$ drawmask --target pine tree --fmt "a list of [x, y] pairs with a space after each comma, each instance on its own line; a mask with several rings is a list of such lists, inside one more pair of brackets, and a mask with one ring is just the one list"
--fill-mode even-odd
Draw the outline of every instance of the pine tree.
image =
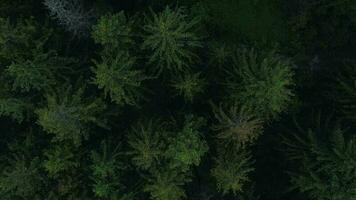
[[155, 70], [159, 73], [162, 71], [174, 72], [183, 71], [183, 69], [188, 67], [195, 62], [198, 58], [194, 50], [202, 46], [201, 37], [198, 35], [197, 30], [199, 23], [199, 18], [190, 19], [187, 14], [185, 9], [179, 8], [172, 10], [167, 6], [162, 12], [157, 14], [152, 12], [152, 16], [146, 18], [146, 23], [143, 27], [145, 34], [142, 48], [150, 53], [149, 63], [156, 66]]
[[274, 50], [266, 52], [256, 51], [255, 49], [241, 48], [236, 51], [233, 57], [233, 62], [231, 69], [227, 69], [227, 77], [226, 86], [232, 100], [240, 104], [245, 104], [246, 107], [254, 112], [256, 116], [264, 120], [268, 120], [275, 119], [281, 113], [287, 109], [294, 95], [292, 88], [294, 85], [294, 79], [293, 81], [294, 72], [292, 71], [293, 65], [291, 61], [277, 54]]

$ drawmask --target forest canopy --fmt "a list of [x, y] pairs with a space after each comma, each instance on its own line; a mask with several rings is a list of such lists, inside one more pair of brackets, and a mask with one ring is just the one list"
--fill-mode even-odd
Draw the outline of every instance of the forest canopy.
[[352, 0], [269, 0], [119, 0], [1, 0], [0, 8], [0, 200], [221, 200], [356, 200], [356, 40], [356, 2]]

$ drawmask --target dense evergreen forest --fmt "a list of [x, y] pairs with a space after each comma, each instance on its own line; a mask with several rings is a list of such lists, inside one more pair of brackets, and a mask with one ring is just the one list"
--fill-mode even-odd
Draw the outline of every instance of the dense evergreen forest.
[[0, 200], [263, 200], [356, 200], [356, 0], [40, 0], [0, 0]]

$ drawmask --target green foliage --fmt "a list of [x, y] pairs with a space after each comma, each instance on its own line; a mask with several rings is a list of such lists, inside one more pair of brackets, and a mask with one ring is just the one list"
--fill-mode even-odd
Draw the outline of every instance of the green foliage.
[[294, 82], [293, 78], [294, 74], [292, 70], [293, 65], [291, 61], [279, 55], [275, 51], [259, 52], [253, 49], [242, 48], [242, 49], [237, 50], [233, 58], [233, 62], [232, 69], [228, 70], [227, 75], [228, 77], [226, 83], [228, 91], [231, 95], [232, 100], [240, 104], [244, 103], [247, 108], [252, 110], [256, 115], [258, 117], [265, 120], [275, 119], [280, 113], [285, 111], [290, 103], [294, 95], [292, 88], [294, 86]]
[[189, 179], [186, 175], [178, 173], [179, 172], [173, 171], [164, 171], [162, 172], [158, 172], [154, 173], [153, 177], [149, 179], [148, 183], [145, 187], [144, 189], [145, 191], [150, 193], [151, 195], [151, 199], [154, 200], [179, 200], [185, 197], [186, 197], [184, 190], [182, 187]]
[[27, 50], [31, 47], [36, 46], [35, 44], [38, 42], [41, 43], [36, 37], [38, 32], [38, 27], [36, 23], [35, 23], [33, 19], [23, 20], [19, 20], [15, 25], [11, 24], [9, 19], [1, 18], [0, 19], [0, 58], [3, 59], [10, 60], [15, 58], [27, 56], [28, 54]]
[[205, 123], [204, 118], [194, 118], [192, 115], [187, 116], [183, 127], [181, 131], [177, 135], [177, 136], [171, 139], [168, 148], [166, 152], [166, 156], [172, 160], [170, 164], [171, 168], [177, 168], [183, 171], [188, 171], [189, 167], [194, 165], [197, 166], [199, 165], [204, 154], [208, 151], [208, 147], [206, 141], [202, 138], [202, 134], [199, 130]]
[[46, 159], [43, 164], [45, 170], [51, 178], [52, 177], [57, 178], [62, 175], [66, 172], [71, 170], [74, 168], [79, 167], [79, 163], [77, 162], [75, 152], [72, 146], [68, 145], [54, 145], [53, 147], [48, 150], [44, 152], [44, 157], [45, 155]]
[[217, 138], [221, 140], [227, 148], [235, 148], [237, 149], [253, 143], [259, 136], [263, 130], [263, 122], [250, 113], [245, 107], [230, 106], [226, 112], [223, 105], [221, 105], [218, 107], [212, 104], [213, 112], [217, 122], [216, 124], [212, 126], [212, 129], [217, 132]]
[[43, 129], [49, 133], [54, 135], [53, 141], [64, 141], [68, 140], [73, 142], [74, 144], [79, 145], [83, 139], [88, 138], [89, 132], [88, 126], [91, 124], [97, 124], [95, 125], [105, 126], [104, 120], [100, 118], [100, 115], [104, 110], [106, 106], [100, 99], [87, 99], [83, 98], [84, 92], [84, 87], [80, 88], [76, 90], [71, 87], [63, 88], [63, 91], [58, 91], [47, 96], [47, 105], [44, 107], [37, 110], [36, 112], [38, 116], [38, 124], [42, 126]]
[[341, 111], [344, 115], [345, 117], [354, 122], [356, 122], [356, 65], [354, 64], [350, 64], [345, 66], [346, 70], [345, 68], [342, 73], [338, 76], [336, 88], [336, 92], [337, 94], [336, 99], [341, 106]]
[[104, 46], [106, 50], [110, 51], [114, 49], [122, 49], [123, 47], [127, 48], [134, 43], [132, 38], [132, 22], [126, 17], [124, 12], [122, 11], [115, 14], [108, 14], [101, 17], [100, 18], [97, 24], [93, 27], [92, 36], [95, 42]]
[[96, 67], [91, 68], [95, 75], [93, 81], [100, 89], [104, 89], [105, 95], [109, 95], [113, 101], [120, 105], [136, 105], [143, 98], [142, 83], [144, 80], [148, 79], [141, 70], [137, 70], [133, 68], [135, 64], [135, 58], [131, 56], [125, 51], [118, 51], [114, 57], [102, 57], [102, 62], [95, 62]]
[[119, 157], [118, 146], [113, 149], [108, 141], [102, 141], [100, 152], [92, 151], [91, 157], [92, 161], [91, 169], [92, 169], [93, 190], [96, 196], [103, 199], [110, 199], [114, 200], [119, 199], [120, 195], [120, 191], [122, 190], [123, 186], [120, 181], [120, 177], [124, 168], [124, 166]]
[[167, 7], [160, 13], [152, 13], [152, 17], [146, 17], [146, 23], [143, 27], [145, 34], [144, 40], [142, 48], [150, 52], [149, 63], [156, 66], [159, 73], [162, 71], [174, 72], [181, 71], [185, 68], [190, 67], [198, 58], [194, 50], [202, 46], [201, 38], [197, 32], [197, 27], [199, 22], [198, 18], [190, 19], [183, 8], [178, 8], [173, 10]]
[[205, 80], [201, 77], [201, 73], [196, 73], [192, 74], [190, 73], [185, 73], [184, 75], [180, 76], [177, 77], [172, 86], [177, 91], [179, 95], [183, 96], [185, 101], [188, 102], [193, 102], [194, 98], [198, 95], [204, 92], [204, 86], [206, 85]]
[[19, 198], [24, 199], [34, 199], [38, 198], [39, 193], [42, 188], [41, 177], [39, 170], [39, 159], [37, 158], [30, 160], [25, 159], [24, 156], [18, 155], [13, 155], [13, 158], [9, 159], [8, 163], [5, 168], [1, 170], [0, 183], [0, 195], [4, 197], [8, 196], [10, 200], [11, 199], [15, 199]]
[[225, 195], [229, 193], [236, 195], [240, 194], [244, 192], [244, 187], [250, 180], [249, 176], [250, 172], [255, 171], [252, 165], [253, 163], [249, 152], [240, 148], [238, 151], [234, 151], [231, 153], [226, 154], [220, 153], [215, 160], [215, 164], [211, 170], [211, 174], [216, 180], [217, 185], [217, 189]]
[[355, 137], [347, 137], [346, 131], [340, 128], [330, 130], [322, 130], [325, 135], [319, 135], [316, 131], [309, 129], [305, 132], [307, 135], [301, 136], [295, 133], [292, 137], [284, 139], [284, 142], [288, 148], [288, 153], [289, 157], [295, 165], [297, 163], [298, 168], [290, 173], [292, 188], [307, 194], [310, 199], [321, 200], [329, 200], [356, 199], [356, 150]]
[[0, 116], [4, 116], [9, 117], [15, 120], [20, 123], [24, 120], [25, 116], [25, 112], [27, 105], [26, 103], [18, 99], [14, 98], [6, 98], [8, 99], [3, 98], [5, 99], [0, 99]]
[[52, 31], [44, 26], [43, 28], [32, 19], [24, 21], [19, 20], [14, 26], [9, 21], [2, 18], [0, 20], [0, 30], [3, 30], [0, 34], [0, 59], [4, 62], [0, 64], [7, 66], [3, 74], [11, 79], [12, 86], [13, 90], [17, 90], [27, 92], [31, 90], [31, 89], [38, 90], [48, 89], [48, 87], [55, 84], [56, 78], [66, 66], [73, 62], [73, 59], [59, 57], [56, 51], [47, 49], [46, 46], [51, 35]]
[[163, 151], [166, 145], [163, 136], [166, 131], [162, 125], [160, 120], [151, 120], [145, 123], [141, 122], [131, 128], [131, 130], [128, 135], [128, 142], [132, 150], [127, 153], [132, 156], [132, 161], [138, 168], [146, 170], [156, 166], [163, 157]]

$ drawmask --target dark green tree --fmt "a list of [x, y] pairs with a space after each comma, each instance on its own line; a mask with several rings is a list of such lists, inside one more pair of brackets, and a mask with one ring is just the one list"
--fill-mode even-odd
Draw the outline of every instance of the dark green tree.
[[101, 116], [106, 107], [103, 101], [97, 98], [85, 98], [84, 96], [85, 88], [83, 87], [76, 89], [71, 86], [67, 86], [47, 95], [47, 105], [35, 111], [37, 112], [38, 118], [38, 124], [41, 125], [44, 130], [50, 134], [54, 135], [53, 141], [70, 141], [77, 145], [80, 145], [83, 139], [88, 139], [90, 129], [89, 126], [93, 124], [105, 127], [105, 119], [100, 117]]
[[[93, 191], [98, 198], [103, 199], [114, 200], [126, 197], [122, 194], [124, 186], [122, 183], [121, 177], [124, 171], [125, 167], [124, 163], [120, 159], [119, 146], [114, 147], [110, 142], [106, 141], [102, 141], [100, 151], [92, 151], [91, 155], [92, 165], [91, 163], [93, 186]], [[125, 196], [130, 196], [129, 194]]]
[[212, 127], [213, 130], [217, 132], [216, 136], [223, 144], [227, 148], [233, 148], [237, 149], [241, 147], [245, 147], [247, 145], [253, 144], [263, 131], [263, 122], [257, 118], [248, 110], [244, 107], [232, 106], [228, 107], [221, 104], [219, 107], [213, 104], [212, 103], [213, 113], [215, 118], [217, 122]]
[[329, 200], [356, 199], [356, 164], [355, 160], [356, 156], [355, 136], [350, 135], [343, 129], [339, 127], [334, 128], [325, 129], [314, 129], [310, 128], [306, 130], [301, 129], [302, 133], [296, 133], [291, 137], [287, 137], [283, 140], [287, 148], [288, 158], [298, 167], [290, 173], [292, 188], [304, 193], [311, 199], [320, 200]]
[[226, 150], [220, 151], [215, 159], [215, 163], [211, 170], [211, 174], [216, 180], [217, 189], [225, 195], [229, 193], [235, 195], [242, 194], [245, 192], [244, 188], [250, 181], [250, 172], [254, 171], [253, 162], [249, 151], [244, 149], [239, 149], [237, 150]]
[[252, 110], [257, 117], [264, 120], [268, 120], [275, 119], [281, 113], [287, 110], [294, 95], [293, 89], [294, 81], [293, 63], [288, 59], [278, 54], [273, 50], [265, 52], [247, 48], [241, 48], [237, 50], [233, 56], [233, 63], [231, 68], [227, 69], [227, 75], [226, 86], [233, 102], [244, 104], [247, 108]]
[[172, 9], [167, 7], [160, 13], [156, 13], [152, 12], [151, 16], [145, 17], [146, 21], [143, 27], [145, 34], [142, 48], [150, 53], [149, 64], [155, 65], [155, 70], [159, 73], [162, 71], [175, 72], [183, 70], [190, 67], [199, 58], [195, 52], [196, 49], [202, 47], [202, 37], [197, 32], [199, 22], [199, 18], [190, 18], [187, 13], [187, 10], [180, 8]]

